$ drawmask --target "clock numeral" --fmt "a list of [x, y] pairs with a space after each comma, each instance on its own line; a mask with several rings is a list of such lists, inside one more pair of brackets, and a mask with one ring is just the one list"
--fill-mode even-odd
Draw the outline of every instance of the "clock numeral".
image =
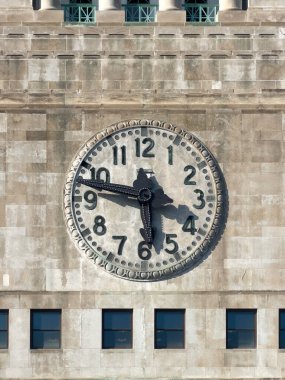
[[190, 235], [195, 235], [195, 234], [197, 231], [195, 224], [196, 220], [198, 220], [198, 217], [196, 215], [192, 214], [190, 215], [189, 215], [184, 224], [182, 228], [183, 231], [185, 232], [189, 232], [192, 234]]
[[89, 190], [84, 193], [84, 200], [89, 204], [84, 206], [84, 207], [89, 210], [94, 210], [96, 208], [97, 204], [97, 196], [95, 192]]
[[[150, 153], [153, 148], [154, 148], [155, 144], [155, 142], [150, 138], [144, 138], [141, 142], [140, 138], [136, 138], [135, 140], [136, 146], [136, 157], [141, 157], [142, 154], [142, 157], [149, 158], [155, 157], [155, 155], [154, 153]], [[144, 145], [148, 144], [148, 146], [146, 146], [143, 150], [141, 155], [141, 143]]]
[[90, 170], [91, 174], [91, 179], [93, 180], [102, 181], [106, 183], [110, 183], [110, 174], [109, 170], [103, 167], [96, 170], [93, 166]]
[[205, 207], [206, 203], [204, 197], [204, 192], [202, 190], [198, 189], [194, 190], [195, 195], [196, 194], [200, 194], [199, 195], [197, 198], [198, 201], [200, 201], [200, 204], [198, 205], [193, 205], [194, 208], [199, 209], [203, 209]]
[[151, 244], [149, 244], [144, 241], [143, 241], [139, 243], [138, 248], [138, 255], [140, 259], [144, 260], [148, 260], [150, 259], [152, 254], [151, 253]]
[[122, 165], [126, 165], [126, 146], [122, 146], [120, 149], [116, 146], [114, 147], [113, 148], [113, 163], [114, 165], [118, 165], [119, 161], [119, 155], [121, 149], [121, 163]]
[[112, 239], [116, 240], [120, 240], [120, 241], [117, 254], [120, 255], [122, 255], [124, 246], [126, 241], [127, 241], [127, 236], [112, 236]]
[[167, 149], [168, 151], [168, 163], [169, 165], [173, 165], [173, 146], [170, 145]]
[[100, 236], [106, 234], [107, 230], [106, 226], [105, 225], [106, 221], [104, 217], [100, 216], [96, 216], [94, 220], [94, 224], [93, 229], [94, 233]]
[[167, 245], [171, 245], [173, 246], [172, 249], [165, 249], [166, 252], [170, 254], [173, 254], [177, 252], [179, 248], [178, 243], [173, 239], [178, 237], [177, 236], [176, 234], [166, 234], [166, 243]]
[[196, 181], [191, 181], [191, 179], [195, 176], [196, 172], [196, 171], [195, 167], [191, 166], [192, 165], [187, 165], [184, 169], [185, 173], [186, 172], [190, 171], [190, 175], [189, 173], [185, 178], [184, 183], [186, 185], [196, 185]]

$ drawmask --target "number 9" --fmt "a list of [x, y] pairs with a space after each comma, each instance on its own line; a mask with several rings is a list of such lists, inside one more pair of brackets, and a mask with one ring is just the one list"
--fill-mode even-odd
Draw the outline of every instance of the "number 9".
[[84, 194], [84, 200], [90, 205], [85, 205], [85, 208], [89, 210], [94, 210], [96, 208], [97, 204], [97, 196], [95, 192], [91, 191], [86, 191]]

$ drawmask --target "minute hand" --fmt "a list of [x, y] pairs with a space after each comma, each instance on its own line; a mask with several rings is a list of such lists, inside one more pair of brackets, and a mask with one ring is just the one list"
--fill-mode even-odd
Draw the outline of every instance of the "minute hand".
[[139, 194], [138, 190], [132, 187], [119, 184], [112, 183], [108, 183], [94, 180], [89, 180], [78, 178], [76, 182], [98, 190], [104, 190], [109, 191], [114, 193], [123, 194], [130, 197], [137, 198]]

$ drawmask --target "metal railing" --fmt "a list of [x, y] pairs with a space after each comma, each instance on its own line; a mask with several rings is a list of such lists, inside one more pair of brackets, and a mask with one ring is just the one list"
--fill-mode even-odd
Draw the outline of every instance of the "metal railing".
[[198, 22], [213, 23], [217, 21], [217, 14], [219, 9], [219, 5], [215, 5], [189, 4], [185, 4], [186, 16], [186, 21], [189, 22]]
[[61, 6], [64, 10], [64, 21], [66, 22], [79, 23], [95, 23], [96, 19], [96, 6], [88, 4], [66, 4]]
[[124, 5], [125, 11], [125, 21], [128, 22], [137, 22], [144, 23], [155, 22], [157, 7], [156, 5], [142, 4], [127, 4], [129, 5]]

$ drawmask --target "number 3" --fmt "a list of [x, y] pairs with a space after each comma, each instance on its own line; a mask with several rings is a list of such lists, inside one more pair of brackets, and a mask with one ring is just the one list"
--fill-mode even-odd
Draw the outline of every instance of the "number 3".
[[204, 194], [202, 190], [197, 189], [193, 191], [195, 192], [193, 193], [199, 194], [199, 196], [197, 198], [198, 201], [200, 201], [200, 204], [198, 205], [193, 205], [194, 208], [199, 209], [203, 209], [205, 207], [206, 203], [204, 198]]

